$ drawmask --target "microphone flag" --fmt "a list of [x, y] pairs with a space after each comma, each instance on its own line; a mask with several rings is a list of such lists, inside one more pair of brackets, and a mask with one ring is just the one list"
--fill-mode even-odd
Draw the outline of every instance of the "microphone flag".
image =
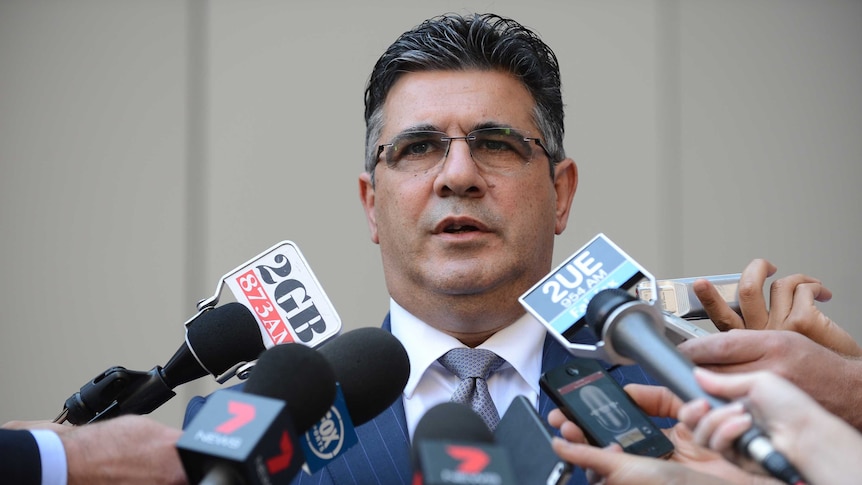
[[242, 476], [255, 478], [254, 484], [289, 483], [302, 465], [304, 458], [297, 446], [297, 437], [285, 402], [277, 399], [227, 389], [212, 393], [201, 410], [189, 424], [176, 444], [190, 483], [199, 483], [207, 470], [221, 463], [243, 471]]

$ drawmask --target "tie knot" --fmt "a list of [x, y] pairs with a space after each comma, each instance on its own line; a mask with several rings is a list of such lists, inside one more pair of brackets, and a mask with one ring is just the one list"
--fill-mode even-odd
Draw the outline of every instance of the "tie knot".
[[457, 376], [461, 379], [476, 378], [487, 379], [490, 374], [498, 369], [505, 361], [504, 359], [493, 352], [485, 349], [461, 348], [457, 348], [449, 351], [438, 360], [445, 368]]

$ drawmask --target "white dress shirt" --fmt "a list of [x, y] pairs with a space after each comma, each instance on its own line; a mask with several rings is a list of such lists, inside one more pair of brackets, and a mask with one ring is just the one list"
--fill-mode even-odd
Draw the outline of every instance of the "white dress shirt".
[[[404, 390], [404, 405], [409, 434], [411, 440], [417, 423], [428, 409], [440, 403], [449, 401], [460, 380], [441, 365], [437, 360], [450, 349], [467, 347], [457, 339], [434, 328], [415, 317], [390, 298], [390, 318], [392, 333], [403, 345], [410, 359], [410, 376]], [[507, 361], [487, 381], [489, 391], [501, 418], [505, 413], [515, 396], [525, 395], [535, 407], [538, 399], [543, 345], [546, 333], [544, 327], [530, 315], [526, 313], [511, 325], [499, 331], [476, 348], [489, 349]]]

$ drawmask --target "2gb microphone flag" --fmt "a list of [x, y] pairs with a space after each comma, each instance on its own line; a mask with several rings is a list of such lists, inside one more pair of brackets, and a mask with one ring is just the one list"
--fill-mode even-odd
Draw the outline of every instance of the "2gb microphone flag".
[[269, 348], [275, 345], [294, 342], [316, 347], [340, 332], [342, 324], [339, 316], [296, 244], [291, 241], [282, 241], [247, 262], [224, 275], [218, 284], [214, 296], [199, 303], [198, 308], [215, 305], [225, 284], [230, 289], [237, 301], [250, 309], [254, 315], [260, 327], [265, 346]]

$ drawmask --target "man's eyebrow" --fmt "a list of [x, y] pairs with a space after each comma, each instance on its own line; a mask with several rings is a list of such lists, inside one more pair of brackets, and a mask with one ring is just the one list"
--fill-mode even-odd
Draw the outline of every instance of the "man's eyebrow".
[[439, 128], [433, 125], [429, 124], [419, 124], [417, 125], [412, 125], [405, 128], [396, 133], [395, 136], [398, 136], [408, 132], [425, 131], [434, 131], [443, 132]]
[[506, 128], [515, 129], [511, 124], [494, 121], [486, 121], [472, 127], [470, 131], [473, 131], [481, 129], [492, 128]]
[[[408, 132], [425, 131], [432, 131], [444, 133], [446, 132], [433, 124], [418, 124], [406, 127], [395, 134], [396, 137]], [[485, 121], [472, 126], [467, 132], [469, 133], [476, 130], [490, 128], [509, 128], [514, 129], [511, 124], [495, 121]]]

